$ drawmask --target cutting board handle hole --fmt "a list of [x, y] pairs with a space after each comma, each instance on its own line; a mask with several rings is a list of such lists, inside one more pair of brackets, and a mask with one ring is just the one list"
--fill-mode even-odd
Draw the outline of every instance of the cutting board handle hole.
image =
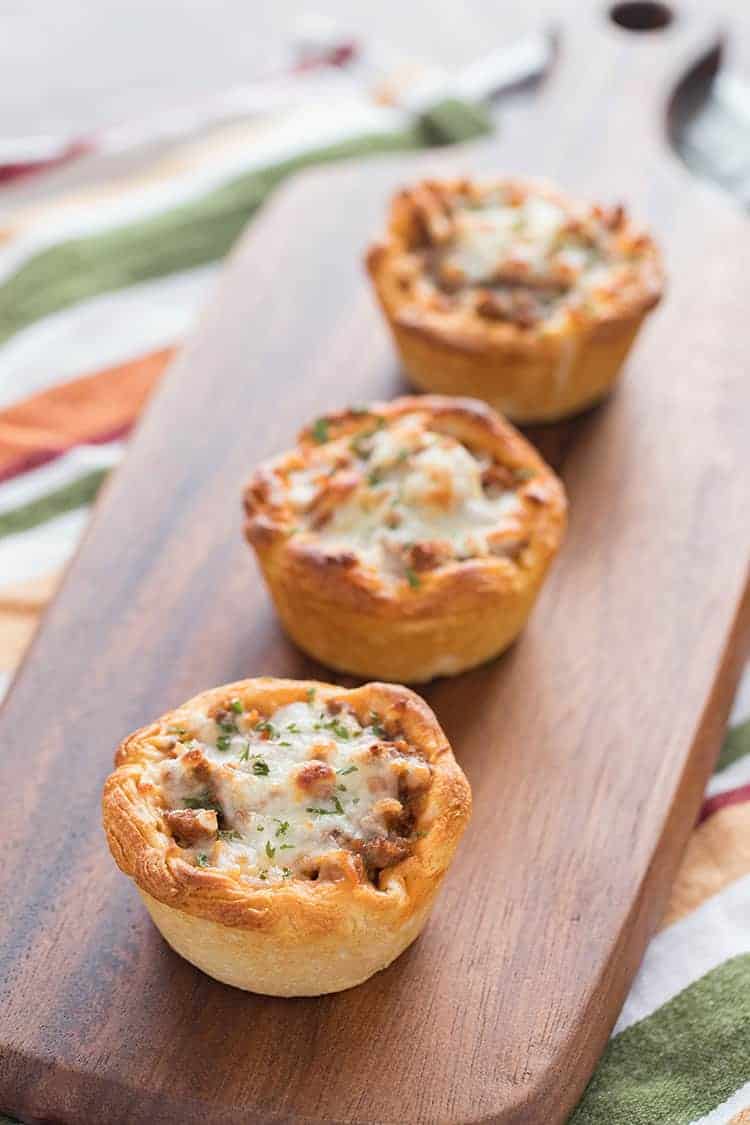
[[634, 32], [644, 32], [660, 30], [668, 26], [673, 21], [673, 13], [669, 6], [656, 0], [625, 0], [613, 5], [609, 11], [610, 19], [617, 25], [626, 30]]

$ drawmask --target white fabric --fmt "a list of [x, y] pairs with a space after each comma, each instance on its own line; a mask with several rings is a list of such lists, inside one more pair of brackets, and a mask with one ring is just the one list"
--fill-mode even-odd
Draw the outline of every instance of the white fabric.
[[15, 334], [0, 349], [0, 408], [65, 381], [115, 365], [181, 341], [192, 326], [214, 283], [219, 267], [211, 265], [101, 295], [44, 318]]
[[0, 515], [20, 506], [27, 504], [64, 487], [86, 473], [101, 469], [110, 469], [121, 461], [125, 448], [123, 442], [112, 442], [99, 445], [80, 445], [73, 448], [66, 454], [40, 467], [13, 478], [0, 485]]
[[89, 516], [89, 508], [80, 508], [43, 524], [27, 532], [11, 535], [0, 539], [0, 584], [5, 585], [29, 580], [55, 571], [67, 563], [76, 549], [81, 536], [87, 525]]
[[657, 934], [651, 942], [613, 1032], [616, 1036], [633, 1024], [647, 1017], [683, 990], [731, 957], [750, 951], [750, 876], [746, 876], [706, 901], [694, 911]]

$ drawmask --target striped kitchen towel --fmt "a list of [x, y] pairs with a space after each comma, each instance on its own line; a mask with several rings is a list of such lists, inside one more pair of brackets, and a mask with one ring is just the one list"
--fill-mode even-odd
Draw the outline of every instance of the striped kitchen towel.
[[607, 1048], [570, 1125], [750, 1125], [750, 675], [746, 674], [728, 733], [659, 931], [651, 942]]
[[319, 95], [296, 106], [224, 128], [201, 141], [186, 145], [139, 173], [45, 203], [16, 209], [0, 226], [0, 690], [4, 690], [34, 630], [38, 613], [48, 599], [86, 524], [88, 507], [107, 472], [121, 459], [125, 439], [152, 389], [212, 288], [219, 262], [258, 207], [287, 175], [310, 164], [468, 139], [489, 129], [488, 117], [476, 106], [446, 99], [419, 115], [361, 97], [332, 102]]
[[[104, 477], [120, 460], [129, 431], [213, 285], [218, 263], [251, 216], [285, 175], [310, 163], [462, 139], [485, 129], [486, 120], [470, 106], [446, 102], [424, 117], [360, 97], [328, 102], [321, 98], [228, 126], [176, 150], [147, 167], [46, 202], [16, 208], [0, 225], [0, 675], [7, 684], [87, 522], [89, 507]], [[576, 1125], [685, 1125], [689, 1122], [750, 1122], [750, 1052], [750, 720], [730, 732], [680, 872], [662, 928], [652, 942], [609, 1045], [573, 1119]], [[750, 716], [750, 691], [736, 717]]]

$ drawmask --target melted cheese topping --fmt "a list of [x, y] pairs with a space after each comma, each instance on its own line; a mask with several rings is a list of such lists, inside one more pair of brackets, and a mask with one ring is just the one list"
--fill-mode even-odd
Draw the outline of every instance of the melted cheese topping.
[[454, 236], [443, 256], [443, 260], [459, 269], [470, 283], [478, 284], [492, 281], [498, 271], [510, 260], [525, 264], [530, 278], [540, 279], [545, 277], [547, 260], [556, 250], [561, 237], [561, 231], [568, 217], [562, 208], [546, 200], [531, 196], [524, 203], [514, 207], [491, 201], [479, 208], [460, 208], [454, 216]]
[[[572, 308], [604, 309], [619, 292], [639, 283], [642, 246], [630, 236], [622, 238], [620, 221], [611, 221], [597, 208], [574, 209], [542, 194], [507, 192], [502, 187], [489, 189], [478, 199], [455, 198], [452, 203], [450, 237], [433, 253], [431, 283], [451, 296], [455, 305], [472, 307], [490, 319], [513, 321], [528, 328], [541, 321], [547, 328], [554, 327]], [[476, 289], [481, 286], [487, 289], [478, 305]]]
[[[411, 414], [387, 426], [376, 426], [350, 441], [340, 440], [326, 444], [310, 465], [287, 474], [287, 499], [305, 528], [314, 530], [321, 543], [332, 550], [352, 550], [362, 562], [391, 577], [402, 578], [413, 566], [416, 570], [451, 560], [486, 556], [493, 553], [492, 533], [513, 526], [522, 506], [513, 487], [484, 486], [483, 475], [492, 465], [488, 458], [480, 459], [453, 437], [426, 429], [424, 417]], [[420, 552], [420, 544], [430, 549]]]
[[291, 703], [265, 718], [237, 701], [212, 717], [202, 712], [181, 713], [180, 727], [156, 738], [159, 745], [177, 755], [150, 766], [146, 779], [163, 795], [167, 828], [172, 831], [184, 857], [198, 866], [219, 868], [251, 882], [276, 882], [290, 878], [362, 878], [408, 855], [413, 837], [413, 817], [408, 803], [415, 794], [430, 786], [431, 768], [400, 738], [397, 745], [385, 733], [374, 714], [366, 727], [346, 708], [336, 713], [313, 702]]

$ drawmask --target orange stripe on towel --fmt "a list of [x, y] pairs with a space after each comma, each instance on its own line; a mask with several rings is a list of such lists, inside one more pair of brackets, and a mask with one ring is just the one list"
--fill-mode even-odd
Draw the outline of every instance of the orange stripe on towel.
[[12, 672], [20, 662], [36, 630], [40, 618], [59, 584], [60, 571], [25, 582], [5, 586], [0, 589], [0, 672]]
[[736, 880], [750, 873], [750, 803], [728, 805], [717, 811], [694, 829], [673, 887], [667, 911], [661, 923], [662, 928], [689, 914], [709, 898]]
[[77, 444], [99, 443], [123, 437], [134, 424], [156, 382], [175, 353], [175, 348], [165, 348], [120, 365], [57, 385], [0, 411], [0, 482], [52, 460]]

